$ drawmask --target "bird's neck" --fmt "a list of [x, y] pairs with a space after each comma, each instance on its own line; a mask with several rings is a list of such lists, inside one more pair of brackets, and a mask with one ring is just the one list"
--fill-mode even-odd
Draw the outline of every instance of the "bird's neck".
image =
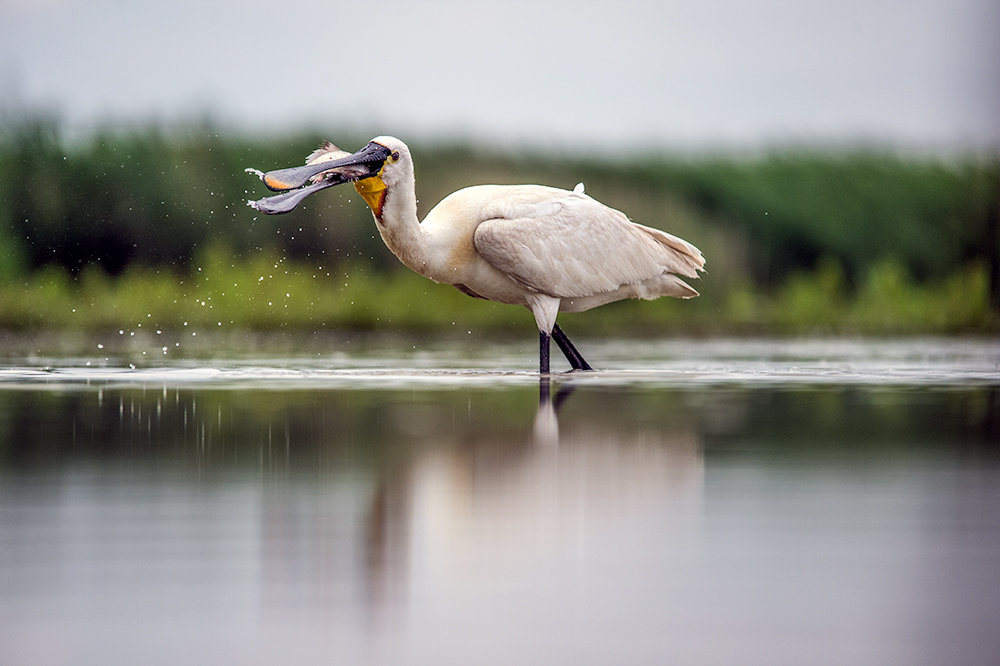
[[413, 181], [388, 187], [379, 175], [354, 182], [355, 187], [371, 208], [376, 221], [376, 225], [385, 244], [400, 260], [404, 265], [421, 274], [426, 274], [426, 267], [421, 258], [424, 239], [417, 215], [417, 205]]

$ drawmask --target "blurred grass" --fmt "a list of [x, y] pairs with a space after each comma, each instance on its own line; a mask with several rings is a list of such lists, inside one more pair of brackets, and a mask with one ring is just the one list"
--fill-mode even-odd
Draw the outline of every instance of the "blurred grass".
[[[160, 330], [334, 331], [433, 334], [462, 331], [485, 335], [524, 335], [534, 324], [528, 311], [476, 300], [404, 270], [381, 243], [366, 206], [346, 187], [312, 197], [290, 215], [268, 217], [245, 207], [245, 200], [267, 194], [244, 167], [273, 168], [299, 163], [320, 138], [308, 135], [274, 144], [220, 136], [208, 126], [171, 134], [158, 130], [99, 134], [83, 144], [66, 147], [54, 123], [33, 119], [0, 131], [0, 330], [109, 333]], [[624, 302], [561, 318], [567, 329], [586, 335], [919, 334], [998, 333], [1000, 320], [990, 304], [996, 288], [1000, 172], [995, 157], [907, 158], [887, 154], [794, 152], [745, 157], [691, 159], [648, 156], [607, 160], [482, 153], [468, 146], [414, 146], [421, 216], [450, 191], [472, 184], [534, 182], [568, 188], [585, 181], [588, 193], [641, 223], [663, 228], [702, 248], [709, 272], [693, 284], [703, 295], [691, 301]], [[343, 143], [349, 150], [365, 142], [356, 138]]]
[[[133, 266], [114, 279], [98, 267], [90, 267], [75, 276], [53, 266], [36, 272], [15, 287], [0, 288], [0, 314], [7, 330], [64, 329], [98, 333], [191, 327], [200, 330], [374, 331], [424, 334], [473, 331], [478, 335], [522, 335], [532, 330], [533, 320], [527, 310], [468, 298], [448, 285], [438, 285], [404, 269], [380, 272], [362, 263], [323, 268], [285, 260], [273, 251], [242, 259], [218, 242], [201, 251], [189, 272]], [[889, 259], [874, 265], [855, 292], [847, 287], [842, 268], [833, 260], [822, 261], [816, 270], [796, 273], [772, 293], [747, 284], [687, 301], [671, 300], [619, 302], [581, 314], [565, 314], [560, 318], [568, 329], [590, 336], [632, 335], [641, 336], [708, 334], [862, 334], [866, 335], [996, 333], [998, 318], [989, 308], [986, 269], [973, 263], [941, 281], [916, 282], [899, 261]]]

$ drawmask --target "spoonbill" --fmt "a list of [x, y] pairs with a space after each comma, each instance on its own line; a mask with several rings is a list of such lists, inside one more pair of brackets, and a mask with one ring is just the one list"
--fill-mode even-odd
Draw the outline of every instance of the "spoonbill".
[[625, 298], [694, 297], [699, 293], [678, 277], [697, 278], [705, 263], [701, 252], [688, 242], [660, 230], [631, 222], [624, 214], [585, 195], [582, 182], [572, 191], [537, 185], [481, 185], [464, 188], [446, 197], [419, 222], [413, 164], [409, 148], [396, 137], [380, 136], [352, 155], [327, 142], [311, 154], [305, 165], [263, 173], [253, 169], [269, 189], [283, 193], [247, 203], [264, 214], [288, 213], [309, 194], [350, 181], [371, 209], [382, 240], [404, 265], [435, 282], [452, 285], [471, 297], [524, 306], [532, 312], [540, 334], [539, 372], [548, 375], [550, 340], [554, 340], [575, 371], [592, 369], [556, 322], [558, 312], [580, 312]]

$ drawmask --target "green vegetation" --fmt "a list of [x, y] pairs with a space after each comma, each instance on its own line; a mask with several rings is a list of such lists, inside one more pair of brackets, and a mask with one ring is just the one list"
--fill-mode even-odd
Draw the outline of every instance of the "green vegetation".
[[[93, 266], [74, 276], [53, 266], [33, 273], [27, 280], [0, 290], [0, 307], [5, 328], [20, 331], [51, 328], [98, 332], [181, 328], [224, 330], [373, 331], [425, 333], [474, 330], [479, 334], [515, 334], [530, 328], [532, 320], [526, 310], [470, 299], [447, 285], [437, 285], [405, 269], [379, 273], [363, 262], [326, 268], [285, 261], [272, 252], [238, 260], [222, 246], [210, 246], [186, 272], [132, 266], [115, 279]], [[620, 302], [578, 315], [562, 315], [567, 326], [589, 335], [727, 334], [760, 333], [818, 334], [882, 334], [991, 332], [997, 330], [997, 317], [989, 310], [986, 270], [974, 264], [939, 282], [916, 283], [899, 261], [887, 260], [874, 266], [857, 290], [849, 290], [839, 264], [824, 260], [816, 271], [797, 273], [773, 293], [749, 286], [690, 301]]]
[[[65, 147], [54, 124], [36, 121], [8, 127], [0, 135], [0, 331], [66, 330], [99, 333], [145, 330], [370, 331], [436, 334], [449, 331], [520, 335], [532, 322], [526, 311], [471, 299], [402, 269], [378, 238], [368, 210], [349, 187], [312, 197], [291, 214], [268, 218], [243, 204], [267, 193], [244, 167], [273, 168], [299, 163], [320, 138], [304, 137], [270, 143], [221, 138], [209, 128], [97, 135], [83, 145]], [[696, 300], [616, 303], [584, 314], [563, 316], [567, 328], [585, 335], [996, 333], [1000, 328], [996, 310], [1000, 173], [996, 161], [979, 158], [946, 161], [875, 154], [788, 153], [736, 159], [543, 159], [538, 156], [483, 155], [463, 146], [412, 146], [417, 166], [421, 215], [449, 191], [479, 182], [539, 182], [569, 188], [583, 180], [592, 196], [628, 213], [636, 221], [664, 228], [700, 246], [709, 261]], [[343, 142], [352, 149], [364, 139]]]

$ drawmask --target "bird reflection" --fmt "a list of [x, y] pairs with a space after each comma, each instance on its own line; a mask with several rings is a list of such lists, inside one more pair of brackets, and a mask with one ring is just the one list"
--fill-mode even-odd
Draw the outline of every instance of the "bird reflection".
[[633, 427], [599, 411], [564, 413], [572, 395], [581, 397], [576, 383], [542, 377], [539, 386], [539, 399], [531, 429], [521, 440], [496, 440], [483, 428], [451, 438], [438, 435], [432, 446], [424, 446], [403, 464], [382, 475], [370, 503], [366, 523], [364, 568], [370, 617], [385, 621], [407, 606], [405, 596], [413, 587], [411, 578], [418, 577], [422, 586], [435, 584], [461, 591], [465, 586], [488, 585], [496, 567], [558, 551], [586, 548], [587, 539], [628, 516], [653, 510], [667, 512], [676, 498], [700, 493], [703, 463], [697, 428], [680, 422], [670, 432]]
[[468, 409], [470, 423], [453, 425], [454, 414], [432, 402], [419, 414], [411, 403], [403, 412], [411, 421], [416, 414], [434, 426], [416, 431], [404, 425], [374, 447], [395, 452], [382, 465], [365, 473], [363, 484], [342, 475], [304, 494], [283, 492], [265, 504], [265, 574], [269, 580], [269, 603], [286, 603], [290, 597], [317, 609], [348, 611], [354, 617], [380, 627], [403, 621], [416, 582], [419, 589], [450, 589], [455, 595], [476, 586], [491, 585], [497, 571], [558, 552], [586, 552], [588, 541], [627, 517], [668, 510], [677, 497], [700, 493], [702, 473], [701, 447], [696, 428], [679, 418], [668, 433], [654, 426], [643, 427], [613, 411], [614, 396], [584, 393], [573, 380], [542, 378], [533, 422], [525, 417], [520, 436], [511, 437], [510, 423], [497, 430], [475, 420], [475, 410]]
[[535, 444], [546, 446], [558, 446], [559, 436], [558, 411], [568, 398], [575, 390], [575, 386], [571, 383], [561, 384], [558, 389], [556, 395], [552, 397], [550, 377], [546, 375], [540, 378], [539, 393], [539, 403], [533, 430]]

